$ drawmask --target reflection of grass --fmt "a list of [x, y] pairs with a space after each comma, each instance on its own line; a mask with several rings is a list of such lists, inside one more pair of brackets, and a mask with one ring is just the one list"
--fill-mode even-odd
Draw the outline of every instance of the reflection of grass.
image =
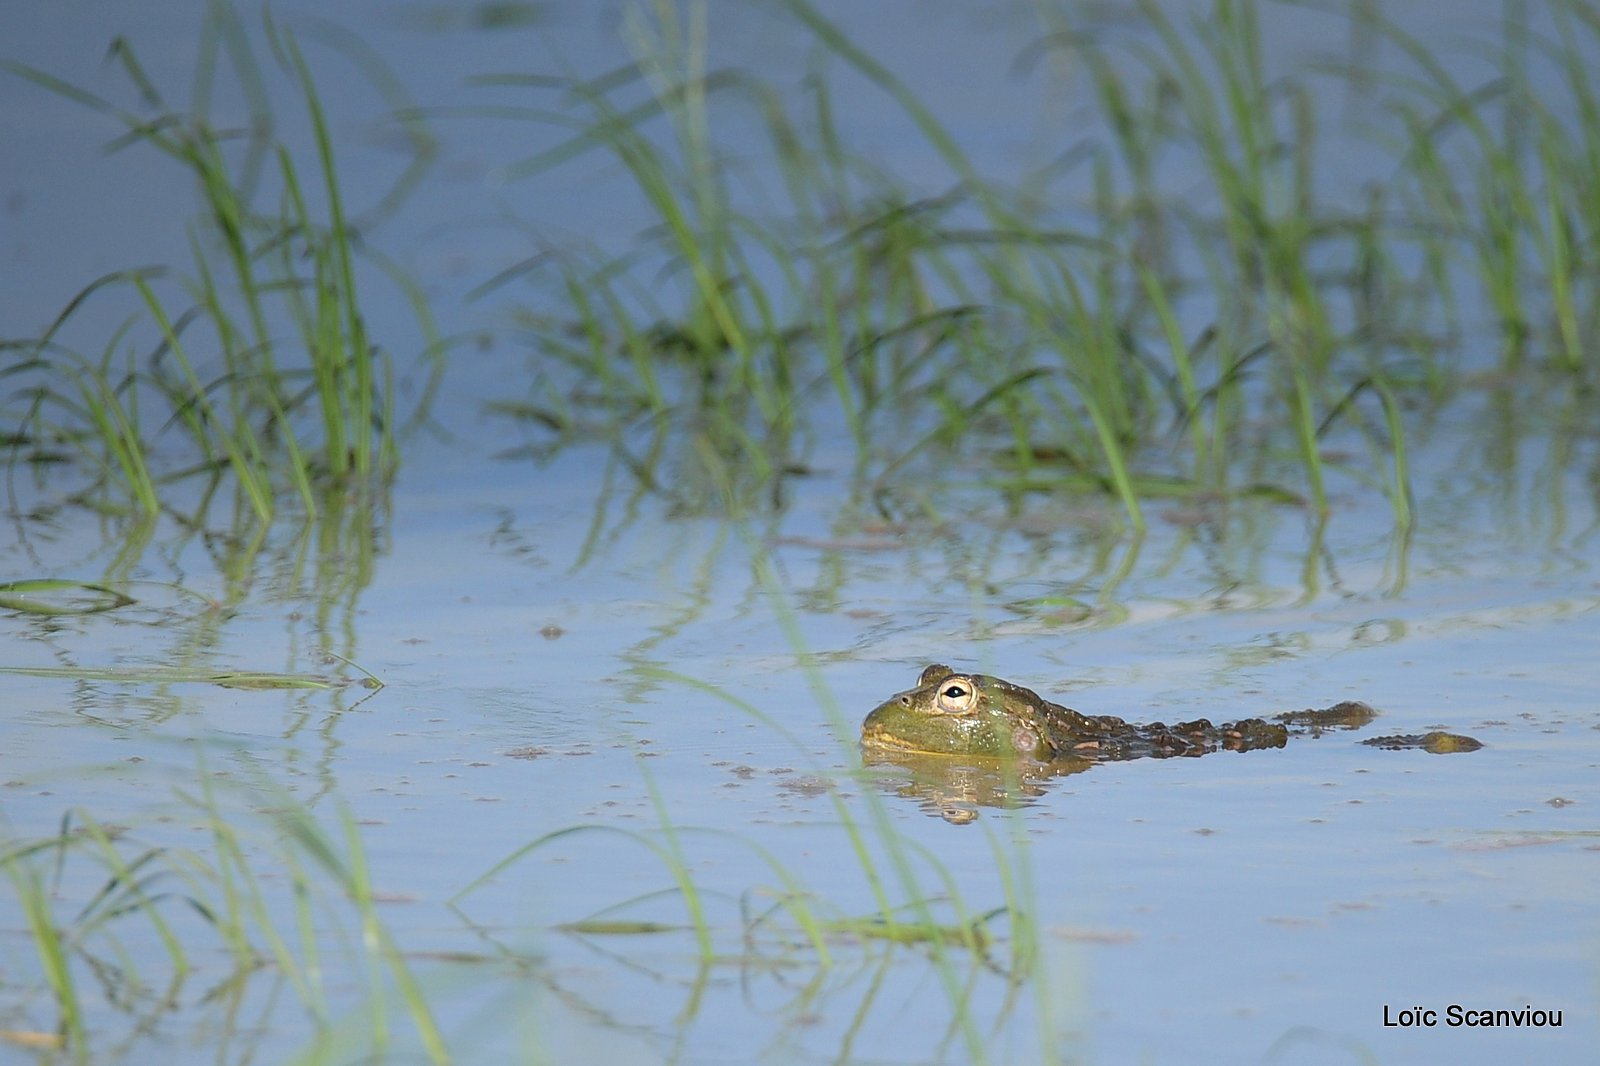
[[888, 923], [877, 917], [830, 921], [824, 928], [830, 932], [839, 933], [867, 940], [878, 939], [904, 945], [935, 944], [951, 945], [982, 953], [993, 943], [995, 938], [988, 928], [988, 922], [1005, 911], [1001, 909], [988, 912], [960, 925], [929, 924], [919, 921], [900, 921]]
[[97, 613], [132, 604], [133, 599], [106, 586], [63, 579], [25, 579], [0, 583], [0, 607], [26, 614], [49, 616]]
[[[83, 288], [40, 339], [6, 339], [4, 348], [23, 356], [7, 370], [9, 393], [4, 401], [14, 457], [45, 454], [59, 444], [75, 445], [92, 476], [81, 496], [99, 506], [152, 514], [164, 504], [169, 482], [229, 474], [246, 508], [264, 522], [287, 494], [309, 515], [318, 513], [321, 484], [366, 481], [388, 474], [397, 462], [394, 403], [387, 361], [369, 338], [358, 298], [351, 223], [347, 220], [323, 104], [293, 36], [276, 30], [274, 40], [311, 123], [320, 206], [313, 205], [295, 154], [272, 138], [266, 86], [242, 26], [224, 3], [211, 5], [199, 58], [201, 92], [188, 114], [171, 109], [123, 40], [112, 49], [144, 106], [133, 111], [26, 65], [6, 63], [12, 73], [110, 117], [126, 129], [120, 145], [145, 144], [169, 156], [195, 181], [206, 210], [192, 241], [194, 275], [179, 285], [163, 284], [167, 271], [144, 269], [116, 272]], [[95, 360], [78, 355], [62, 340], [91, 300], [102, 304], [115, 292], [132, 296], [132, 311]], [[208, 115], [219, 53], [226, 56], [253, 114], [241, 151], [234, 148], [239, 135], [213, 126]], [[177, 472], [161, 472], [157, 438], [170, 433], [182, 438]], [[262, 185], [277, 189], [276, 206], [258, 207]]]
[[[132, 684], [161, 684], [202, 683], [228, 688], [261, 690], [282, 689], [330, 689], [350, 684], [350, 680], [317, 675], [293, 674], [253, 671], [215, 671], [162, 667], [145, 668], [31, 667], [0, 666], [0, 674], [9, 674], [75, 680], [93, 680]], [[359, 684], [367, 688], [382, 688], [382, 683], [369, 673]]]

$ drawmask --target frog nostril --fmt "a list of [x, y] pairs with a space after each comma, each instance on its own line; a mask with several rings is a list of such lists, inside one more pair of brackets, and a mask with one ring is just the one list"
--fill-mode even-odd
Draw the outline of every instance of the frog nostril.
[[899, 698], [899, 702], [906, 707], [911, 707], [912, 702], [909, 696], [902, 694]]

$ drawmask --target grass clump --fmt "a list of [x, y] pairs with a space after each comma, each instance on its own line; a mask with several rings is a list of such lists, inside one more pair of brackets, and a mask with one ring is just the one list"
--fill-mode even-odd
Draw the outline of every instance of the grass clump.
[[[365, 968], [365, 1046], [380, 1057], [392, 1042], [392, 999], [413, 1029], [422, 1054], [436, 1064], [450, 1059], [427, 997], [377, 910], [378, 901], [358, 832], [348, 815], [336, 834], [290, 797], [275, 795], [265, 823], [225, 807], [208, 771], [203, 771], [198, 795], [186, 797], [185, 812], [209, 832], [208, 846], [192, 848], [147, 842], [148, 832], [102, 823], [83, 811], [68, 812], [55, 836], [31, 840], [6, 838], [0, 858], [37, 957], [39, 978], [55, 1018], [28, 1018], [37, 1024], [22, 1032], [48, 1036], [76, 1062], [102, 1061], [114, 1057], [121, 1039], [107, 1018], [127, 1014], [133, 1038], [181, 1011], [221, 1012], [222, 1040], [239, 1025], [239, 1016], [264, 1002], [273, 1014], [277, 992], [262, 1000], [254, 990], [260, 978], [291, 988], [311, 1031], [306, 1062], [334, 1058], [334, 1043], [352, 1038], [336, 1026], [329, 986], [347, 996], [347, 970]], [[24, 982], [34, 975], [18, 972], [13, 981]], [[206, 988], [190, 987], [203, 975]], [[352, 918], [357, 935], [346, 936]]]
[[[1004, 458], [1014, 487], [1114, 495], [1137, 527], [1146, 497], [1260, 492], [1329, 510], [1330, 451], [1372, 455], [1346, 472], [1386, 490], [1399, 525], [1410, 523], [1405, 412], [1436, 400], [1453, 380], [1461, 283], [1481, 286], [1515, 353], [1539, 336], [1551, 367], [1582, 372], [1594, 315], [1588, 255], [1600, 116], [1589, 73], [1600, 23], [1584, 4], [1554, 4], [1550, 38], [1512, 20], [1498, 64], [1506, 76], [1488, 87], [1461, 88], [1429, 49], [1361, 4], [1348, 17], [1398, 48], [1415, 70], [1387, 77], [1362, 149], [1381, 162], [1385, 143], [1407, 144], [1397, 167], [1329, 195], [1318, 180], [1339, 144], [1325, 133], [1329, 97], [1360, 92], [1373, 72], [1352, 62], [1272, 72], [1255, 0], [1217, 0], [1191, 21], [1144, 1], [1135, 20], [1100, 25], [1074, 5], [1039, 4], [1044, 31], [1033, 54], [1059, 57], [1093, 112], [1053, 163], [1010, 185], [987, 174], [902, 80], [803, 0], [783, 5], [825, 58], [798, 96], [710, 60], [704, 5], [635, 8], [636, 63], [596, 78], [507, 75], [484, 81], [564, 104], [535, 114], [577, 130], [559, 146], [507, 169], [526, 178], [590, 152], [608, 153], [622, 164], [656, 221], [627, 253], [543, 254], [489, 286], [525, 273], [561, 296], [530, 307], [523, 322], [540, 354], [529, 399], [502, 407], [568, 438], [599, 428], [648, 486], [695, 510], [721, 505], [707, 463], [738, 471], [736, 506], [783, 501], [782, 482], [848, 441], [863, 487], [882, 490], [980, 452]], [[946, 169], [943, 189], [899, 180], [845, 142], [827, 69], [831, 62], [884, 93]], [[1560, 71], [1564, 99], [1538, 94], [1518, 72], [1532, 66]], [[747, 160], [752, 124], [769, 148], [760, 165]], [[1478, 268], [1473, 280], [1451, 268], [1464, 249]]]
[[[216, 1054], [299, 1045], [298, 1062], [343, 1062], [402, 1053], [438, 1064], [452, 1061], [484, 1036], [448, 1010], [460, 1002], [461, 981], [418, 969], [424, 959], [493, 978], [468, 984], [475, 1019], [484, 994], [503, 994], [509, 976], [581, 1003], [545, 965], [547, 955], [502, 942], [522, 925], [478, 924], [452, 906], [463, 926], [439, 947], [438, 929], [428, 924], [431, 951], [406, 946], [386, 922], [360, 827], [347, 812], [328, 820], [276, 788], [235, 786], [202, 765], [196, 788], [179, 788], [179, 807], [141, 825], [113, 825], [74, 808], [51, 836], [0, 840], [0, 859], [19, 936], [33, 945], [33, 965], [20, 958], [7, 984], [22, 997], [0, 1039], [59, 1049], [73, 1061], [102, 1061], [142, 1050], [152, 1033], [181, 1034], [190, 1024]], [[963, 999], [976, 980], [997, 980], [1013, 990], [1029, 979], [1032, 953], [1014, 944], [1007, 961], [1004, 944], [1033, 933], [1011, 906], [979, 914], [965, 906], [955, 876], [926, 850], [902, 857], [934, 873], [941, 891], [882, 913], [855, 914], [816, 895], [779, 855], [738, 832], [700, 830], [672, 823], [657, 795], [661, 825], [647, 832], [600, 824], [567, 827], [524, 844], [459, 891], [456, 901], [474, 897], [499, 880], [524, 906], [543, 881], [512, 869], [531, 856], [572, 846], [612, 853], [618, 840], [655, 856], [671, 885], [547, 927], [605, 952], [618, 938], [685, 937], [690, 952], [669, 955], [663, 983], [676, 982], [684, 960], [697, 972], [675, 1024], [684, 1025], [698, 1010], [710, 974], [730, 969], [747, 981], [769, 976], [798, 1000], [785, 1010], [800, 1019], [813, 999], [844, 992], [854, 1019], [844, 1039], [865, 1022], [878, 987], [896, 959], [931, 957], [952, 999], [946, 1040], [962, 1040], [974, 1061], [985, 1060], [982, 1024]], [[738, 896], [736, 913], [696, 867], [729, 844], [750, 851], [773, 876], [772, 884], [752, 884]], [[660, 920], [660, 904], [679, 903], [688, 921]], [[654, 972], [655, 955], [630, 956], [629, 969]], [[183, 842], [169, 843], [174, 813]], [[1015, 1008], [1015, 996], [1006, 995], [1001, 1017]], [[891, 850], [910, 846], [892, 837], [882, 843]], [[589, 883], [576, 890], [583, 899], [597, 895]], [[607, 1017], [618, 1007], [595, 1005]], [[848, 990], [868, 981], [861, 996]]]
[[1375, 12], [1367, 14], [1376, 33], [1405, 56], [1405, 66], [1390, 76], [1401, 87], [1395, 106], [1403, 122], [1401, 187], [1409, 202], [1428, 217], [1429, 256], [1438, 263], [1461, 258], [1471, 271], [1435, 270], [1439, 283], [1484, 295], [1501, 334], [1502, 368], [1515, 371], [1532, 360], [1586, 379], [1594, 370], [1597, 265], [1591, 252], [1600, 229], [1596, 167], [1600, 162], [1600, 102], [1593, 72], [1600, 45], [1600, 17], [1590, 4], [1558, 0], [1546, 5], [1506, 4], [1496, 51], [1483, 47], [1496, 75], [1482, 84], [1463, 84], [1420, 38]]
[[[5, 63], [11, 73], [105, 115], [124, 128], [114, 147], [148, 146], [166, 155], [194, 181], [204, 208], [189, 238], [193, 261], [186, 277], [160, 267], [119, 271], [84, 287], [40, 337], [6, 339], [8, 391], [0, 399], [13, 461], [75, 452], [88, 476], [77, 498], [100, 509], [151, 515], [169, 504], [174, 483], [228, 477], [244, 510], [266, 523], [286, 498], [315, 516], [326, 485], [380, 484], [398, 463], [393, 375], [389, 358], [369, 336], [360, 301], [355, 228], [347, 215], [322, 99], [295, 37], [268, 21], [266, 31], [310, 127], [314, 170], [274, 132], [268, 85], [244, 28], [226, 3], [209, 4], [197, 64], [195, 102], [187, 112], [174, 108], [146, 75], [129, 43], [119, 38], [110, 51], [141, 102], [131, 109], [18, 63]], [[130, 307], [96, 357], [81, 356], [65, 340], [89, 306], [121, 297]], [[224, 64], [248, 103], [249, 117], [242, 131], [214, 125], [210, 96]], [[419, 159], [432, 150], [418, 129], [411, 129]], [[413, 302], [426, 331], [427, 309]]]

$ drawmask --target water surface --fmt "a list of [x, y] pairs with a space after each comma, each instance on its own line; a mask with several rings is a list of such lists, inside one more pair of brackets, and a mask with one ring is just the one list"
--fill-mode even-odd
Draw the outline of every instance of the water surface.
[[[933, 459], [884, 504], [857, 481], [845, 437], [819, 431], [781, 511], [733, 519], [639, 492], [604, 441], [530, 453], [538, 434], [483, 412], [528, 365], [505, 318], [526, 291], [469, 303], [462, 294], [546, 239], [626, 242], [644, 215], [610, 166], [592, 160], [536, 186], [507, 183], [500, 169], [535, 150], [486, 122], [444, 124], [444, 154], [406, 212], [375, 229], [425, 288], [447, 330], [480, 329], [490, 340], [453, 356], [432, 431], [415, 433], [385, 504], [304, 530], [280, 521], [257, 547], [162, 520], [151, 529], [55, 503], [49, 485], [13, 470], [0, 574], [114, 583], [138, 603], [99, 615], [0, 615], [6, 666], [280, 671], [359, 680], [329, 649], [383, 679], [383, 689], [281, 690], [8, 675], [0, 725], [0, 812], [14, 841], [52, 836], [68, 812], [127, 828], [129, 847], [216, 853], [201, 784], [245, 841], [271, 924], [300, 946], [291, 871], [271, 813], [299, 803], [339, 836], [345, 813], [357, 827], [387, 924], [460, 1061], [791, 1062], [1584, 1061], [1596, 1043], [1597, 918], [1600, 584], [1593, 416], [1525, 418], [1518, 411], [1560, 411], [1541, 381], [1488, 378], [1463, 392], [1411, 440], [1417, 521], [1407, 529], [1355, 462], [1334, 472], [1328, 521], [1270, 500], [1151, 502], [1149, 533], [1133, 536], [1113, 500], [998, 491], [981, 462]], [[1107, 765], [1047, 781], [1007, 806], [915, 792], [902, 772], [861, 770], [854, 743], [861, 716], [935, 660], [999, 674], [1082, 710], [1140, 720], [1261, 715], [1360, 698], [1382, 713], [1368, 731], [1297, 739], [1281, 750]], [[391, 979], [368, 976], [358, 921], [329, 884], [313, 918], [330, 1021], [318, 1030], [280, 966], [242, 977], [205, 921], [173, 911], [195, 962], [160, 1003], [167, 963], [148, 925], [117, 924], [126, 964], [103, 938], [86, 941], [81, 986], [97, 1060], [362, 1061], [374, 1050], [373, 1002], [387, 1003], [391, 1061], [423, 1057]], [[7, 80], [7, 152], [4, 333], [29, 335], [98, 272], [182, 255], [188, 196], [140, 151], [95, 155], [110, 133], [84, 110]], [[1029, 37], [1024, 9], [981, 25], [960, 5], [835, 5], [859, 43], [899, 66], [951, 126], [1001, 168], [1035, 163], [1039, 115], [992, 123], [1019, 81], [1005, 73]], [[332, 12], [389, 61], [417, 103], [442, 108], [470, 98], [464, 77], [554, 61], [602, 71], [627, 55], [612, 7], [535, 5], [531, 24], [493, 30], [441, 7]], [[1033, 926], [995, 924], [987, 952], [830, 932], [820, 952], [778, 902], [796, 890], [832, 919], [873, 916], [882, 891], [895, 906], [922, 901], [948, 923], [1015, 903]], [[6, 54], [91, 84], [111, 26], [107, 8], [22, 24]], [[24, 920], [10, 898], [0, 910], [0, 1029], [39, 1031], [56, 1025]], [[1386, 1008], [1560, 1010], [1559, 1030], [1386, 1027]], [[117, 7], [150, 67], [180, 79], [193, 56], [191, 11], [165, 7], [157, 30]], [[352, 182], [394, 172], [370, 95], [338, 110]], [[894, 109], [866, 94], [848, 129], [914, 172], [922, 142], [897, 139]], [[1359, 746], [1360, 736], [1436, 729], [1472, 734], [1484, 750], [1450, 757]], [[718, 45], [745, 62], [769, 42], [775, 15], [718, 4]], [[94, 901], [106, 871], [76, 860], [50, 892], [62, 916]], [[700, 950], [671, 868], [652, 847], [678, 850], [709, 918], [710, 951]], [[533, 849], [454, 904], [478, 876], [547, 834], [585, 826]], [[138, 190], [138, 211], [106, 205], [116, 187]], [[799, 55], [774, 64], [774, 78], [805, 71]], [[410, 321], [380, 297], [368, 313]]]

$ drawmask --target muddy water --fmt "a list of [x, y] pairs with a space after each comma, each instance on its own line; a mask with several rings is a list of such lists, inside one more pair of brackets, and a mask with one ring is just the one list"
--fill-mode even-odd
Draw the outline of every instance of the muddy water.
[[[338, 533], [276, 528], [258, 554], [163, 523], [148, 531], [36, 505], [50, 497], [21, 477], [0, 552], [3, 574], [118, 581], [138, 603], [102, 615], [0, 617], [5, 666], [186, 667], [359, 676], [316, 650], [326, 645], [382, 678], [387, 687], [291, 691], [12, 675], [0, 682], [0, 808], [9, 837], [51, 836], [70, 810], [127, 828], [130, 847], [216, 853], [199, 789], [210, 781], [219, 815], [243, 834], [271, 921], [293, 941], [297, 914], [271, 810], [298, 803], [333, 828], [355, 821], [390, 929], [460, 1061], [1283, 1061], [1583, 1061], [1595, 1044], [1600, 781], [1600, 570], [1592, 427], [1496, 422], [1507, 409], [1547, 410], [1537, 391], [1470, 390], [1415, 442], [1418, 523], [1400, 532], [1381, 493], [1337, 476], [1326, 526], [1283, 504], [1152, 505], [1150, 534], [1135, 540], [1101, 501], [998, 497], [979, 468], [928, 469], [921, 477], [938, 522], [909, 506], [886, 519], [852, 497], [849, 455], [820, 445], [783, 516], [741, 524], [683, 516], [604, 477], [606, 448], [575, 446], [543, 462], [503, 457], [519, 436], [476, 413], [515, 356], [502, 349], [455, 373], [438, 415], [452, 436], [415, 436], [388, 506]], [[1006, 795], [920, 791], [907, 771], [860, 772], [853, 737], [861, 715], [934, 660], [997, 673], [1085, 711], [1135, 719], [1249, 716], [1361, 698], [1382, 712], [1371, 730], [1295, 740], [1282, 750], [1099, 766]], [[422, 1055], [396, 994], [372, 992], [352, 912], [326, 886], [315, 916], [331, 1023], [319, 1038], [285, 973], [269, 966], [240, 981], [206, 923], [174, 916], [195, 957], [169, 1008], [83, 962], [88, 1025], [106, 1060], [360, 1058], [376, 1044], [373, 1000], [387, 1001], [394, 1059]], [[823, 920], [873, 916], [881, 896], [949, 923], [1015, 902], [1031, 927], [996, 919], [988, 949], [933, 949], [835, 930], [815, 946], [780, 901], [802, 892]], [[451, 296], [523, 250], [458, 215], [397, 221], [431, 234], [412, 262], [448, 320], [475, 321]], [[175, 239], [142, 215], [89, 226], [63, 275], [25, 271], [31, 306], [55, 307], [119, 249]], [[9, 896], [0, 907], [0, 1029], [52, 1027], [23, 918]], [[375, 43], [431, 41], [463, 68], [509, 67], [523, 38], [457, 28], [440, 37], [378, 18]], [[457, 132], [443, 205], [500, 198], [490, 150]], [[11, 265], [39, 263], [44, 231], [62, 222], [34, 179], [7, 174], [8, 188], [28, 189]], [[1442, 728], [1477, 736], [1483, 750], [1449, 757], [1360, 746], [1359, 736]], [[1450, 1008], [1561, 1012], [1561, 1028], [1451, 1026]], [[128, 920], [113, 929], [149, 981], [167, 971], [155, 932]], [[63, 917], [94, 900], [106, 876], [81, 863], [54, 888]], [[608, 39], [609, 23], [565, 14], [550, 32], [578, 55]], [[677, 851], [709, 922], [705, 953], [661, 849]], [[416, 99], [441, 102], [459, 88], [435, 68], [406, 65]], [[1015, 41], [998, 30], [971, 46], [1010, 55]], [[462, 898], [456, 896], [508, 856], [516, 860]]]

